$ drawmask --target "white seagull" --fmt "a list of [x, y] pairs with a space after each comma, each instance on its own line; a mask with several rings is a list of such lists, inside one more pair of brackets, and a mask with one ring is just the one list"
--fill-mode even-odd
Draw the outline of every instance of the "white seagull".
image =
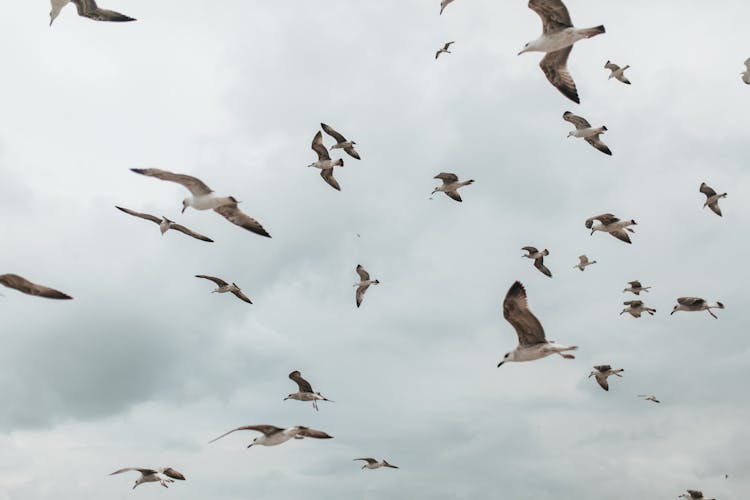
[[591, 376], [595, 376], [597, 382], [605, 391], [609, 391], [609, 387], [607, 379], [609, 376], [614, 375], [621, 377], [620, 373], [624, 371], [624, 369], [612, 369], [610, 365], [598, 365], [594, 367], [594, 371], [590, 372], [589, 379]]
[[599, 136], [608, 130], [606, 126], [602, 126], [594, 129], [587, 120], [568, 111], [563, 114], [563, 119], [573, 124], [576, 128], [576, 130], [569, 132], [568, 137], [584, 138], [589, 144], [598, 150], [608, 155], [612, 155], [611, 151], [606, 144], [602, 142]]
[[458, 202], [462, 202], [461, 196], [458, 192], [458, 188], [472, 184], [475, 180], [459, 181], [457, 176], [452, 173], [448, 173], [442, 172], [433, 178], [442, 180], [443, 184], [435, 188], [431, 194], [432, 195], [437, 192], [444, 192], [449, 197]]
[[627, 313], [636, 318], [640, 318], [642, 313], [645, 312], [649, 314], [649, 315], [653, 315], [656, 311], [655, 309], [645, 306], [643, 302], [639, 300], [633, 300], [629, 301], [625, 301], [623, 304], [629, 307], [623, 309], [620, 315]]
[[314, 137], [312, 144], [312, 149], [318, 154], [318, 161], [312, 163], [307, 167], [313, 167], [321, 169], [321, 176], [330, 186], [339, 191], [341, 190], [340, 185], [334, 177], [333, 174], [333, 170], [335, 166], [344, 166], [344, 159], [331, 160], [329, 153], [322, 141], [322, 134], [319, 130]]
[[579, 256], [579, 263], [572, 267], [580, 269], [580, 271], [584, 271], [587, 266], [594, 264], [598, 263], [597, 262], [596, 260], [590, 261], [586, 255], [583, 255]]
[[660, 403], [660, 402], [656, 397], [655, 395], [638, 395], [638, 397], [645, 399], [643, 400], [651, 401], [655, 403]]
[[441, 0], [441, 2], [440, 7], [441, 5], [440, 11], [440, 15], [442, 15], [444, 9], [451, 3], [456, 0]]
[[542, 273], [549, 277], [553, 277], [551, 271], [543, 264], [544, 256], [550, 255], [547, 249], [540, 251], [536, 248], [531, 246], [526, 246], [521, 248], [528, 253], [521, 256], [534, 260], [534, 267], [538, 269]]
[[636, 295], [640, 295], [641, 292], [648, 292], [651, 287], [643, 287], [639, 280], [629, 281], [628, 283], [630, 286], [622, 291], [624, 292], [630, 292]]
[[389, 463], [384, 459], [381, 462], [373, 458], [357, 458], [352, 461], [363, 461], [367, 462], [361, 468], [362, 470], [367, 469], [377, 469], [383, 467], [398, 469], [399, 467], [393, 465]]
[[740, 73], [742, 81], [746, 84], [750, 84], [750, 58], [748, 58], [744, 63], [746, 67], [746, 69], [744, 72]]
[[136, 19], [111, 10], [102, 9], [98, 7], [94, 0], [51, 0], [50, 23], [50, 27], [64, 6], [71, 2], [76, 5], [79, 16], [88, 18], [94, 20], [99, 21], [122, 22], [135, 21]]
[[[635, 232], [629, 226], [638, 224], [633, 220], [629, 220], [623, 221], [613, 215], [613, 214], [608, 213], [595, 216], [590, 218], [585, 221], [585, 226], [591, 230], [591, 236], [597, 231], [608, 233], [614, 237], [626, 243], [630, 244], [631, 242], [630, 238], [626, 231], [633, 233]], [[598, 220], [599, 224], [594, 224], [594, 220]]]
[[353, 285], [357, 287], [356, 294], [356, 304], [359, 308], [363, 300], [364, 295], [370, 285], [376, 284], [380, 284], [379, 280], [372, 280], [369, 274], [361, 265], [357, 265], [356, 269], [355, 269], [360, 278], [360, 282]]
[[195, 277], [209, 280], [213, 282], [219, 287], [212, 291], [212, 293], [231, 293], [240, 299], [247, 303], [252, 304], [251, 300], [247, 297], [235, 283], [230, 284], [223, 280], [219, 278], [211, 276], [205, 275], [196, 275]]
[[133, 489], [143, 483], [158, 482], [167, 489], [168, 487], [168, 483], [174, 483], [174, 480], [184, 480], [186, 479], [184, 475], [178, 471], [170, 467], [153, 469], [143, 468], [126, 468], [120, 469], [110, 474], [110, 475], [114, 475], [126, 472], [133, 471], [139, 472], [141, 475], [135, 482]]
[[162, 236], [170, 229], [177, 231], [197, 239], [208, 242], [213, 242], [213, 240], [208, 237], [192, 231], [184, 226], [178, 224], [163, 216], [160, 218], [153, 215], [138, 212], [122, 207], [116, 206], [117, 209], [130, 215], [154, 222], [159, 226]]
[[72, 299], [72, 297], [62, 292], [45, 286], [36, 284], [16, 274], [2, 274], [0, 277], [0, 284], [8, 288], [14, 289], [25, 294], [52, 299], [67, 300]]
[[714, 308], [723, 309], [726, 307], [722, 303], [717, 301], [715, 305], [710, 305], [708, 302], [701, 298], [693, 297], [681, 297], [677, 299], [678, 304], [674, 306], [673, 311], [669, 314], [671, 315], [678, 311], [689, 311], [693, 312], [706, 310], [710, 315], [717, 319], [719, 318], [710, 310]]
[[356, 142], [347, 139], [341, 134], [329, 126], [321, 122], [321, 126], [326, 133], [337, 141], [330, 149], [342, 149], [348, 154], [352, 157], [359, 160], [361, 159], [358, 153], [354, 148]]
[[247, 446], [247, 449], [255, 445], [269, 446], [273, 446], [281, 444], [292, 439], [314, 438], [319, 439], [329, 439], [334, 438], [327, 433], [306, 427], [301, 426], [297, 426], [286, 428], [281, 428], [271, 425], [250, 425], [239, 427], [225, 433], [210, 441], [209, 444], [214, 442], [234, 432], [244, 430], [253, 430], [261, 433], [264, 435], [254, 438], [252, 443]]
[[[687, 493], [685, 493], [681, 494], [678, 498], [683, 498], [691, 500], [703, 500], [704, 496], [702, 492], [697, 490], [687, 490]], [[715, 498], [713, 499], [709, 499], [712, 500], [716, 500]]]
[[699, 191], [704, 194], [707, 198], [703, 206], [704, 209], [707, 205], [716, 215], [721, 216], [723, 215], [719, 206], [719, 199], [727, 197], [727, 193], [718, 194], [709, 186], [704, 182], [700, 185]]
[[300, 401], [312, 401], [313, 406], [316, 411], [318, 410], [317, 401], [319, 400], [333, 402], [318, 392], [313, 391], [311, 384], [302, 377], [299, 371], [295, 370], [289, 374], [289, 378], [295, 382], [298, 386], [298, 392], [290, 394], [283, 400], [292, 399]]
[[608, 60], [604, 67], [605, 68], [610, 70], [611, 72], [608, 78], [609, 79], [615, 78], [620, 81], [626, 84], [630, 85], [631, 83], [627, 77], [624, 76], [624, 71], [631, 67], [627, 65], [621, 68], [616, 64], [612, 63]]
[[450, 50], [449, 49], [452, 44], [456, 42], [452, 41], [444, 44], [444, 46], [437, 51], [435, 55], [435, 59], [437, 60], [442, 53], [446, 53], [451, 54]]
[[527, 6], [541, 17], [543, 25], [543, 32], [540, 37], [526, 44], [519, 54], [535, 51], [547, 53], [540, 63], [540, 66], [548, 80], [563, 94], [576, 103], [580, 103], [580, 101], [575, 83], [567, 69], [567, 60], [574, 43], [585, 38], [590, 38], [605, 32], [605, 28], [601, 25], [593, 28], [580, 29], [574, 27], [567, 9], [561, 0], [530, 0]]

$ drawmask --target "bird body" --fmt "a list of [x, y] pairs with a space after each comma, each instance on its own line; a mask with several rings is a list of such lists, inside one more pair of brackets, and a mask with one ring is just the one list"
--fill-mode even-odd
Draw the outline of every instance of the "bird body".
[[628, 301], [622, 303], [628, 307], [622, 310], [620, 314], [629, 313], [632, 317], [640, 318], [642, 313], [645, 312], [649, 314], [649, 315], [653, 315], [656, 311], [655, 309], [645, 306], [643, 302], [639, 300], [634, 300]]
[[168, 488], [168, 483], [173, 483], [177, 480], [186, 480], [185, 476], [178, 471], [170, 467], [153, 469], [141, 468], [126, 468], [120, 469], [110, 474], [111, 475], [115, 475], [131, 471], [135, 471], [140, 473], [140, 477], [135, 482], [133, 489], [144, 483], [155, 482], [159, 482], [163, 487]]
[[444, 46], [436, 52], [435, 57], [435, 59], [438, 59], [441, 54], [446, 53], [451, 53], [449, 49], [452, 44], [456, 42], [452, 41], [444, 44]]
[[474, 181], [473, 179], [466, 181], [459, 181], [457, 176], [452, 173], [442, 172], [433, 178], [442, 180], [443, 184], [435, 188], [431, 194], [438, 192], [443, 192], [449, 197], [458, 202], [462, 202], [462, 198], [458, 192], [459, 188], [472, 184]]
[[710, 309], [724, 309], [725, 307], [722, 303], [717, 301], [716, 303], [712, 305], [702, 298], [692, 297], [681, 297], [677, 299], [678, 304], [674, 306], [673, 311], [669, 314], [671, 315], [678, 311], [683, 311], [696, 312], [706, 310], [713, 318], [719, 319]]
[[587, 266], [594, 264], [598, 263], [597, 262], [596, 260], [590, 261], [586, 255], [583, 255], [579, 256], [579, 263], [576, 265], [572, 267], [577, 268], [581, 271], [584, 271]]
[[607, 79], [617, 78], [616, 79], [626, 84], [630, 85], [631, 83], [627, 77], [625, 77], [624, 72], [626, 70], [631, 66], [627, 65], [621, 68], [617, 65], [608, 61], [607, 62], [604, 67], [610, 70], [610, 74]]
[[623, 292], [630, 292], [636, 295], [640, 295], [641, 292], [649, 292], [651, 287], [643, 287], [639, 280], [635, 280], [628, 283], [630, 286], [624, 289]]
[[163, 216], [161, 218], [148, 214], [138, 212], [122, 207], [116, 206], [117, 209], [127, 214], [147, 220], [158, 224], [162, 237], [168, 230], [172, 229], [197, 239], [208, 242], [213, 242], [213, 240], [203, 235], [194, 232], [184, 226], [178, 224]]
[[563, 119], [573, 124], [577, 128], [574, 130], [569, 132], [568, 137], [584, 138], [592, 147], [606, 154], [611, 156], [612, 152], [606, 144], [602, 142], [599, 136], [608, 130], [606, 126], [596, 127], [592, 127], [590, 123], [585, 119], [570, 112], [571, 111], [566, 111], [563, 115]]
[[703, 206], [704, 209], [707, 205], [714, 213], [722, 217], [722, 213], [718, 203], [720, 199], [727, 197], [727, 193], [723, 193], [719, 194], [712, 188], [703, 182], [698, 190], [706, 196], [706, 200]]
[[281, 428], [271, 425], [249, 425], [236, 428], [221, 435], [209, 442], [209, 444], [214, 442], [234, 432], [242, 430], [253, 430], [261, 433], [262, 435], [255, 438], [252, 443], [247, 446], [248, 448], [255, 445], [268, 446], [273, 446], [278, 445], [293, 439], [313, 438], [320, 439], [330, 439], [333, 437], [324, 432], [302, 426], [295, 426], [287, 428]]
[[376, 284], [380, 284], [379, 280], [375, 279], [376, 280], [371, 279], [369, 274], [361, 265], [357, 265], [355, 270], [360, 278], [360, 282], [353, 285], [357, 288], [355, 296], [357, 308], [358, 306], [359, 308], [363, 300], [364, 295], [370, 285]]
[[[595, 216], [590, 218], [585, 221], [585, 226], [591, 230], [591, 235], [598, 231], [607, 233], [624, 242], [630, 244], [631, 242], [630, 238], [626, 231], [634, 232], [629, 226], [638, 224], [633, 220], [621, 220], [612, 214], [608, 213]], [[599, 221], [595, 225], [594, 221]]]
[[339, 166], [344, 167], [344, 159], [331, 160], [329, 153], [322, 141], [322, 134], [319, 130], [314, 137], [312, 144], [312, 148], [318, 156], [318, 160], [307, 166], [321, 169], [321, 176], [330, 186], [339, 191], [341, 190], [340, 186], [333, 174], [334, 167]]
[[389, 463], [384, 458], [381, 462], [373, 458], [357, 458], [353, 461], [363, 461], [367, 462], [360, 469], [368, 469], [372, 470], [377, 469], [382, 467], [398, 469], [399, 467], [393, 465]]
[[321, 393], [313, 391], [313, 390], [309, 382], [304, 379], [299, 371], [295, 370], [289, 374], [289, 378], [298, 384], [298, 392], [290, 394], [283, 400], [291, 399], [301, 401], [312, 401], [314, 409], [318, 411], [317, 401], [323, 401], [334, 402], [324, 397]]
[[235, 283], [229, 283], [219, 278], [211, 276], [205, 275], [196, 275], [195, 277], [209, 280], [213, 282], [217, 285], [217, 288], [212, 291], [212, 293], [231, 293], [240, 299], [247, 303], [252, 304], [252, 302], [242, 291]]
[[594, 367], [594, 371], [590, 372], [589, 378], [594, 375], [597, 382], [605, 391], [609, 391], [609, 385], [607, 379], [608, 377], [614, 375], [619, 377], [623, 376], [619, 374], [625, 370], [623, 369], [612, 369], [610, 365], [598, 365]]
[[521, 256], [534, 260], [534, 267], [541, 272], [547, 276], [552, 278], [552, 273], [544, 264], [544, 256], [549, 255], [549, 251], [545, 249], [539, 252], [535, 247], [529, 246], [521, 248], [528, 253]]

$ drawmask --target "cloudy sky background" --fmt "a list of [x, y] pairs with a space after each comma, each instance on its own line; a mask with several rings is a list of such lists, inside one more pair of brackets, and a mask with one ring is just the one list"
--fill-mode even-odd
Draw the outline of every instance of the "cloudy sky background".
[[[574, 105], [550, 86], [537, 66], [540, 54], [515, 54], [541, 31], [539, 19], [522, 1], [458, 0], [438, 16], [439, 0], [348, 0], [222, 1], [219, 9], [198, 0], [110, 0], [101, 4], [140, 19], [118, 26], [79, 18], [70, 5], [49, 29], [47, 1], [8, 4], [0, 21], [0, 44], [5, 47], [0, 97], [0, 219], [3, 231], [1, 272], [13, 272], [72, 294], [76, 300], [59, 303], [4, 290], [0, 303], [0, 395], [0, 499], [158, 498], [203, 499], [467, 499], [500, 497], [535, 500], [566, 498], [673, 498], [690, 487], [721, 499], [741, 498], [750, 486], [750, 403], [746, 386], [750, 363], [743, 254], [750, 222], [750, 177], [746, 164], [749, 88], [741, 82], [750, 5], [739, 0], [705, 4], [675, 0], [615, 2], [567, 0], [577, 26], [606, 25], [607, 34], [577, 44], [569, 64], [584, 104]], [[502, 319], [501, 299], [516, 278], [526, 285], [531, 306], [553, 340], [581, 346], [574, 361], [555, 358], [495, 368], [499, 358], [517, 344], [513, 329]], [[128, 172], [133, 167], [156, 167], [199, 176], [220, 194], [234, 194], [274, 237], [267, 241], [206, 212], [179, 213], [185, 189]], [[358, 142], [363, 161], [349, 159], [336, 173], [343, 192], [334, 191], [307, 165], [316, 158], [309, 145], [322, 120]], [[209, 446], [206, 441], [237, 425], [311, 425], [336, 437], [245, 450], [255, 433], [238, 433]], [[136, 476], [106, 476], [120, 467], [167, 465], [183, 471], [189, 480], [166, 491], [151, 484], [129, 491]], [[584, 219], [606, 211], [638, 221], [632, 246], [585, 230]], [[610, 128], [603, 138], [615, 154], [610, 158], [567, 134], [566, 109]], [[115, 204], [175, 219], [217, 241], [209, 245], [172, 232], [161, 238], [155, 225], [118, 213]], [[658, 311], [656, 317], [620, 317], [625, 283], [636, 278], [654, 287], [644, 300]], [[333, 401], [316, 414], [308, 404], [281, 400], [296, 387], [285, 376], [295, 368]], [[427, 199], [441, 170], [476, 180], [458, 204], [442, 195]], [[683, 294], [725, 302], [718, 321], [703, 313], [667, 314]], [[194, 274], [212, 274], [239, 283], [255, 305], [217, 294]], [[355, 266], [360, 262], [380, 281], [357, 311], [354, 301]], [[600, 362], [626, 369], [607, 394], [585, 376]], [[728, 193], [722, 219], [702, 207], [701, 181]], [[525, 244], [549, 249], [550, 280], [519, 256]], [[385, 457], [402, 469], [362, 472], [351, 459], [362, 456]], [[606, 59], [631, 67], [632, 87], [607, 80]], [[572, 267], [583, 252], [600, 262], [582, 273]], [[453, 53], [434, 61], [434, 51], [454, 39]], [[636, 399], [642, 393], [658, 395], [661, 406]]]

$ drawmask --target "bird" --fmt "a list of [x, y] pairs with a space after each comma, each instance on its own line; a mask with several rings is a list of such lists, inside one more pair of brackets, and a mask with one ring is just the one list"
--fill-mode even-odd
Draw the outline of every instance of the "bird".
[[629, 281], [628, 283], [630, 286], [622, 291], [624, 292], [630, 292], [636, 295], [640, 295], [641, 292], [648, 292], [651, 287], [643, 287], [639, 280]]
[[614, 375], [621, 377], [620, 373], [624, 371], [624, 369], [612, 369], [610, 365], [598, 365], [594, 367], [594, 371], [590, 372], [589, 378], [594, 375], [597, 382], [605, 391], [609, 391], [609, 385], [607, 379], [609, 376]]
[[186, 479], [184, 475], [178, 471], [170, 467], [153, 469], [143, 468], [126, 468], [120, 469], [110, 474], [113, 475], [131, 471], [136, 471], [140, 473], [140, 477], [135, 482], [133, 489], [144, 483], [154, 482], [158, 482], [167, 489], [168, 487], [168, 483], [174, 483], [174, 480], [184, 480]]
[[551, 271], [543, 264], [544, 256], [549, 255], [549, 251], [546, 249], [539, 251], [534, 247], [530, 246], [526, 246], [521, 248], [528, 253], [522, 256], [534, 260], [534, 267], [538, 269], [542, 273], [549, 277], [553, 277]]
[[677, 299], [678, 304], [674, 306], [673, 311], [669, 314], [672, 315], [678, 311], [701, 311], [706, 310], [712, 316], [717, 319], [719, 318], [710, 310], [714, 308], [723, 309], [726, 307], [722, 303], [717, 301], [715, 305], [708, 304], [704, 299], [693, 297], [681, 297]]
[[643, 302], [639, 300], [633, 300], [629, 301], [626, 301], [622, 304], [629, 306], [621, 311], [620, 315], [625, 313], [629, 313], [632, 317], [640, 318], [642, 313], [645, 312], [649, 314], [649, 315], [653, 315], [656, 311], [655, 309], [645, 306]]
[[36, 284], [16, 274], [2, 274], [0, 277], [0, 284], [8, 288], [12, 288], [25, 294], [52, 299], [65, 300], [69, 300], [73, 298], [67, 294], [45, 286]]
[[621, 68], [616, 64], [612, 63], [608, 60], [603, 68], [609, 69], [611, 72], [608, 78], [609, 79], [615, 78], [620, 81], [626, 84], [630, 85], [631, 83], [627, 77], [624, 76], [624, 71], [631, 67], [627, 65]]
[[542, 35], [538, 38], [525, 44], [519, 55], [524, 53], [534, 51], [547, 53], [540, 63], [540, 66], [550, 83], [554, 86], [564, 95], [576, 103], [581, 103], [575, 83], [567, 68], [567, 61], [574, 43], [585, 38], [590, 38], [606, 32], [603, 25], [591, 28], [580, 29], [573, 26], [568, 10], [561, 0], [529, 0], [528, 7], [539, 15], [542, 21], [543, 29]]
[[602, 142], [599, 136], [608, 130], [606, 126], [602, 126], [598, 128], [593, 128], [587, 120], [568, 111], [563, 114], [563, 119], [573, 124], [576, 128], [576, 130], [569, 132], [568, 137], [573, 137], [584, 138], [591, 146], [604, 153], [611, 156], [612, 152], [606, 144]]
[[324, 123], [321, 123], [321, 126], [326, 133], [335, 139], [338, 142], [329, 149], [342, 149], [353, 158], [360, 160], [360, 156], [354, 148], [356, 142], [348, 140], [342, 135], [329, 126]]
[[452, 41], [451, 42], [447, 42], [443, 47], [436, 52], [435, 59], [437, 60], [439, 56], [443, 53], [447, 53], [449, 54], [451, 53], [449, 49], [452, 44], [456, 42]]
[[230, 292], [237, 297], [247, 303], [252, 304], [252, 301], [248, 297], [244, 295], [241, 290], [235, 283], [229, 284], [225, 281], [219, 278], [206, 275], [195, 275], [195, 277], [209, 280], [215, 283], [219, 287], [211, 292], [214, 293], [225, 293]]
[[727, 197], [727, 193], [718, 194], [709, 186], [703, 181], [699, 189], [700, 192], [706, 195], [706, 201], [703, 206], [704, 209], [707, 205], [716, 215], [721, 216], [723, 215], [719, 206], [719, 199]]
[[247, 449], [255, 445], [269, 446], [273, 446], [281, 444], [292, 439], [314, 438], [319, 439], [330, 439], [334, 437], [321, 431], [302, 426], [295, 426], [287, 428], [282, 428], [271, 425], [249, 425], [239, 427], [225, 433], [210, 441], [209, 444], [214, 442], [234, 432], [244, 430], [253, 430], [261, 433], [264, 435], [254, 438], [252, 443], [247, 446]]
[[182, 213], [189, 207], [199, 210], [213, 210], [232, 223], [259, 235], [271, 238], [270, 234], [265, 230], [259, 222], [242, 212], [237, 206], [239, 202], [232, 196], [220, 197], [213, 194], [213, 190], [198, 178], [187, 175], [174, 173], [156, 168], [131, 169], [131, 171], [142, 175], [180, 184], [189, 190], [192, 196], [183, 200]]
[[117, 209], [130, 215], [154, 222], [159, 225], [162, 236], [170, 229], [176, 230], [194, 238], [197, 239], [208, 242], [212, 242], [215, 241], [208, 237], [192, 231], [184, 226], [178, 224], [163, 216], [160, 218], [153, 215], [138, 212], [122, 207], [116, 206]]
[[51, 0], [50, 23], [50, 27], [64, 6], [71, 2], [76, 5], [77, 11], [79, 16], [98, 21], [123, 22], [135, 21], [136, 19], [114, 11], [99, 8], [94, 0]]
[[435, 188], [431, 194], [431, 195], [437, 192], [444, 192], [449, 197], [458, 202], [462, 202], [462, 199], [458, 192], [458, 188], [472, 184], [474, 180], [463, 181], [459, 182], [458, 178], [455, 174], [442, 172], [433, 178], [442, 180], [443, 184]]
[[283, 400], [292, 399], [300, 401], [312, 401], [313, 406], [316, 411], [318, 410], [317, 401], [319, 400], [333, 402], [322, 395], [318, 392], [314, 392], [309, 382], [302, 378], [300, 371], [295, 370], [289, 374], [289, 378], [295, 382], [298, 386], [298, 392], [290, 394]]
[[360, 282], [355, 284], [354, 286], [357, 287], [356, 294], [356, 304], [358, 308], [359, 308], [363, 300], [364, 295], [370, 285], [376, 284], [380, 284], [379, 280], [372, 280], [369, 274], [361, 265], [357, 265], [356, 269], [355, 269], [360, 278]]
[[341, 190], [340, 185], [334, 177], [333, 174], [333, 170], [335, 166], [344, 166], [344, 159], [331, 160], [329, 153], [322, 141], [322, 134], [319, 130], [314, 137], [312, 144], [312, 149], [318, 154], [318, 161], [312, 163], [307, 167], [313, 167], [321, 169], [321, 176], [330, 186], [339, 191]]
[[655, 403], [660, 403], [660, 401], [653, 395], [638, 395], [638, 397], [645, 399], [643, 400], [651, 401]]
[[382, 461], [378, 461], [373, 458], [357, 458], [352, 461], [364, 461], [368, 462], [361, 467], [362, 470], [367, 469], [377, 469], [383, 467], [398, 469], [399, 467], [393, 465], [389, 463], [384, 459]]
[[[687, 490], [687, 493], [685, 493], [681, 494], [678, 498], [682, 498], [694, 500], [700, 500], [704, 499], [704, 496], [702, 492], [697, 490]], [[716, 500], [715, 498], [713, 499], [709, 499], [712, 500]]]
[[[608, 233], [614, 237], [626, 243], [631, 244], [630, 238], [626, 231], [633, 233], [635, 232], [629, 226], [638, 224], [633, 220], [621, 220], [610, 213], [606, 213], [589, 218], [585, 222], [585, 226], [591, 230], [591, 236], [597, 231], [600, 231]], [[594, 225], [593, 221], [599, 220], [599, 224]]]
[[440, 10], [440, 14], [441, 16], [444, 10], [448, 5], [454, 1], [455, 0], [441, 0], [441, 5], [440, 3], [441, 8]]
[[742, 75], [742, 81], [746, 84], [750, 84], [750, 58], [748, 58], [744, 63], [745, 67], [746, 65], [746, 70], [743, 72], [739, 74]]
[[544, 329], [534, 314], [529, 309], [525, 287], [517, 280], [510, 286], [503, 303], [503, 316], [514, 328], [518, 337], [518, 346], [512, 351], [505, 354], [496, 367], [502, 366], [505, 362], [522, 362], [536, 360], [556, 353], [566, 359], [574, 359], [573, 355], [565, 353], [565, 351], [577, 350], [579, 346], [568, 346], [558, 345], [551, 341], [546, 341]]
[[592, 261], [589, 261], [588, 257], [586, 255], [582, 255], [580, 256], [579, 257], [579, 263], [572, 267], [580, 269], [583, 272], [587, 266], [594, 264], [598, 263], [597, 262], [596, 260]]

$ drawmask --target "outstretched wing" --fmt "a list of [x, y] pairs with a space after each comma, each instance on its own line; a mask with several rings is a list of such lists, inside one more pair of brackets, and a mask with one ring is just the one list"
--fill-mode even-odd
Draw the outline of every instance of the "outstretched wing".
[[539, 65], [550, 83], [560, 91], [564, 95], [574, 102], [580, 103], [580, 100], [575, 83], [567, 68], [567, 60], [572, 48], [572, 44], [571, 46], [552, 52], [547, 53], [545, 57], [541, 60]]
[[154, 168], [148, 168], [146, 169], [131, 169], [131, 171], [139, 174], [156, 178], [161, 180], [178, 183], [182, 185], [186, 188], [195, 196], [207, 195], [213, 192], [205, 183], [199, 179], [188, 175], [180, 174]]
[[630, 244], [632, 243], [628, 234], [625, 230], [621, 229], [619, 229], [614, 231], [610, 231], [609, 234], [618, 239], [626, 243]]
[[591, 128], [590, 123], [584, 118], [574, 114], [572, 112], [566, 111], [563, 115], [563, 119], [571, 123], [578, 129], [582, 129]]
[[149, 214], [137, 212], [123, 207], [116, 206], [117, 209], [123, 212], [136, 217], [151, 221], [155, 223], [159, 224], [161, 223], [161, 219], [155, 216]]
[[342, 143], [347, 142], [346, 138], [335, 130], [329, 126], [321, 122], [321, 126], [325, 132], [336, 140], [338, 144]]
[[214, 442], [234, 432], [244, 430], [252, 430], [260, 432], [267, 436], [285, 430], [276, 426], [268, 425], [249, 425], [239, 427], [225, 433], [209, 441], [209, 444]]
[[352, 460], [355, 461], [357, 461], [362, 460], [360, 461], [365, 461], [369, 464], [372, 464], [377, 463], [377, 460], [373, 458], [356, 458]]
[[322, 141], [322, 134], [319, 130], [314, 137], [312, 144], [312, 148], [317, 154], [320, 161], [330, 160], [329, 152], [325, 146]]
[[185, 476], [183, 474], [176, 470], [170, 467], [165, 467], [167, 468], [162, 468], [157, 471], [171, 478], [179, 480], [186, 480]]
[[196, 277], [209, 280], [213, 282], [220, 287], [227, 286], [228, 284], [227, 282], [217, 277], [210, 276], [206, 275], [195, 275], [195, 277]]
[[544, 34], [552, 32], [556, 32], [568, 27], [572, 27], [572, 23], [571, 18], [567, 9], [561, 0], [529, 0], [528, 7], [539, 15], [542, 21]]
[[363, 300], [365, 292], [369, 287], [369, 285], [362, 285], [357, 288], [356, 293], [356, 304], [359, 308]]
[[611, 224], [620, 220], [620, 219], [611, 214], [612, 213], [599, 214], [601, 215], [594, 216], [586, 220], [585, 226], [590, 229], [593, 225], [593, 220], [599, 220], [604, 226]]
[[195, 232], [179, 224], [173, 223], [170, 225], [170, 229], [175, 230], [194, 238], [197, 239], [208, 242], [214, 242], [211, 238]]
[[289, 374], [289, 378], [295, 382], [298, 386], [300, 392], [308, 393], [312, 393], [314, 392], [312, 388], [310, 383], [304, 379], [299, 371], [295, 370]]
[[259, 222], [241, 211], [236, 204], [223, 205], [214, 209], [215, 212], [221, 215], [226, 219], [234, 224], [259, 235], [270, 238], [270, 235]]
[[513, 326], [516, 331], [520, 345], [524, 346], [528, 346], [546, 342], [545, 335], [542, 325], [532, 312], [528, 309], [526, 290], [520, 282], [516, 281], [510, 288], [507, 293], [503, 303], [503, 314], [505, 319]]
[[29, 295], [53, 299], [64, 300], [72, 299], [72, 297], [62, 292], [45, 286], [36, 284], [18, 275], [12, 274], [4, 274], [0, 276], [0, 283], [6, 287], [14, 289]]
[[544, 274], [549, 277], [553, 277], [551, 272], [543, 263], [543, 257], [534, 260], [534, 267]]
[[608, 155], [612, 156], [612, 153], [608, 146], [600, 139], [599, 135], [593, 135], [585, 138], [586, 142], [587, 142], [592, 146], [598, 150]]
[[232, 291], [233, 295], [247, 303], [252, 304], [252, 301], [241, 291]]
[[340, 186], [338, 182], [333, 175], [333, 171], [332, 167], [327, 169], [322, 169], [320, 175], [330, 186], [339, 191], [341, 190]]
[[322, 431], [317, 430], [305, 427], [300, 427], [298, 433], [297, 431], [297, 436], [308, 437], [306, 438], [325, 439], [330, 439], [334, 437]]
[[366, 281], [370, 280], [370, 276], [368, 272], [365, 270], [363, 266], [357, 264], [356, 271], [362, 281]]
[[139, 472], [144, 475], [149, 475], [158, 473], [157, 472], [157, 471], [153, 469], [139, 468], [125, 468], [112, 472], [114, 473], [110, 473], [110, 475], [114, 475], [122, 473], [131, 471], [135, 471]]
[[704, 182], [700, 185], [699, 191], [704, 194], [705, 194], [707, 198], [709, 198], [716, 195], [716, 191], [709, 186]]
[[454, 174], [452, 173], [448, 173], [442, 172], [444, 173], [440, 173], [433, 178], [437, 179], [441, 179], [443, 182], [443, 184], [450, 184], [458, 181], [458, 177]]

